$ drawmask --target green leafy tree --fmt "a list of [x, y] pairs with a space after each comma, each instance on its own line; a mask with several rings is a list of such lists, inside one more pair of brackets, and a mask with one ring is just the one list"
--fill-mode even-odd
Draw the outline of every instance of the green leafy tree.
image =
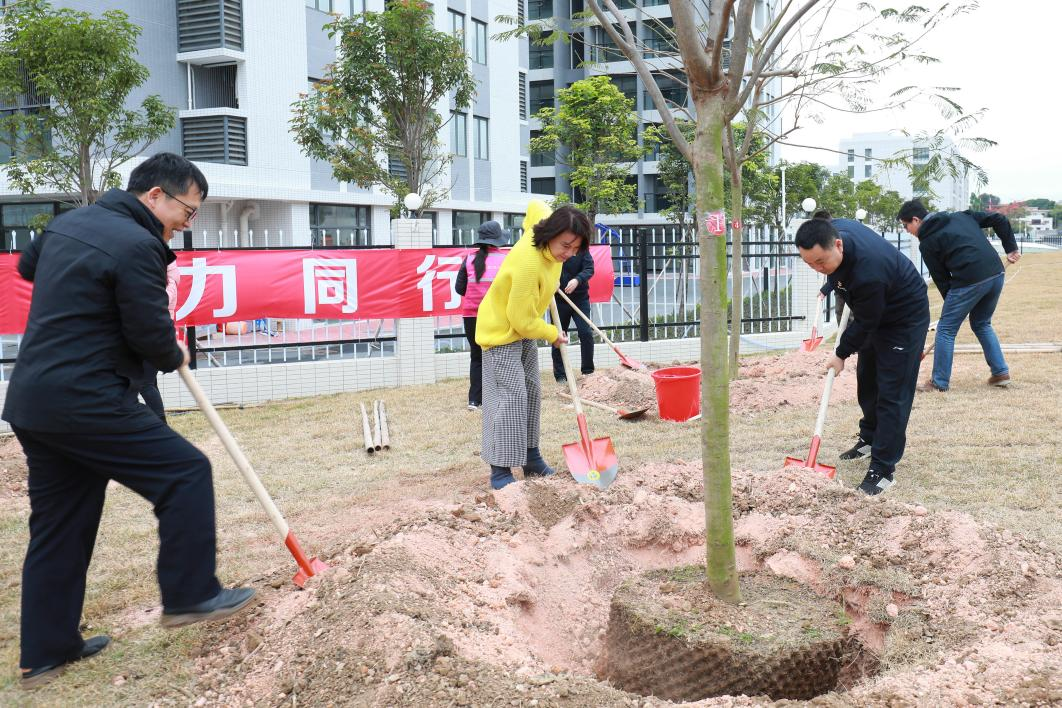
[[781, 188], [765, 195], [769, 216], [769, 223], [780, 229], [788, 229], [790, 223], [793, 218], [804, 218], [805, 214], [801, 206], [802, 200], [808, 197], [815, 198], [817, 202], [822, 189], [830, 175], [829, 169], [819, 164], [809, 162], [791, 163], [782, 161], [776, 169], [779, 184], [781, 180], [781, 167], [785, 166], [785, 215], [782, 214]]
[[568, 167], [568, 180], [582, 198], [578, 205], [594, 220], [598, 213], [618, 213], [632, 211], [637, 186], [629, 180], [631, 175], [630, 164], [644, 156], [651, 145], [639, 146], [637, 140], [638, 121], [633, 102], [623, 94], [607, 76], [595, 76], [575, 82], [569, 87], [557, 92], [556, 107], [544, 107], [535, 116], [541, 122], [541, 134], [530, 142], [530, 152], [555, 154], [557, 162]]
[[852, 179], [843, 173], [835, 173], [828, 178], [820, 193], [818, 201], [818, 208], [829, 211], [835, 218], [854, 218], [854, 213], [857, 208], [856, 187]]
[[1045, 210], [1050, 210], [1055, 208], [1056, 202], [1053, 200], [1045, 198], [1035, 198], [1033, 199], [1025, 200], [1025, 204], [1027, 207]]
[[28, 94], [46, 97], [47, 105], [35, 112], [11, 112], [0, 119], [0, 139], [8, 145], [13, 156], [4, 168], [12, 185], [26, 194], [45, 191], [66, 195], [74, 207], [93, 203], [104, 190], [121, 184], [117, 169], [174, 128], [176, 113], [155, 94], [144, 99], [137, 110], [125, 106], [130, 92], [145, 83], [149, 71], [135, 59], [141, 28], [129, 22], [125, 13], [113, 9], [98, 16], [63, 8], [55, 9], [42, 0], [26, 0], [9, 6], [0, 26], [0, 93], [9, 104]]
[[446, 196], [450, 188], [440, 184], [453, 157], [443, 151], [439, 137], [444, 121], [435, 107], [450, 95], [457, 111], [468, 107], [475, 93], [475, 80], [470, 71], [462, 38], [435, 29], [431, 4], [418, 0], [394, 0], [383, 13], [370, 12], [336, 17], [326, 26], [330, 37], [338, 39], [337, 59], [320, 82], [293, 104], [292, 133], [305, 155], [330, 163], [336, 179], [367, 187], [379, 184], [394, 196], [397, 203], [407, 192], [416, 192], [424, 198], [420, 212]]
[[981, 194], [972, 193], [970, 200], [970, 208], [977, 211], [986, 211], [993, 210], [999, 207], [1001, 203], [1001, 199], [996, 195], [988, 193], [979, 193]]

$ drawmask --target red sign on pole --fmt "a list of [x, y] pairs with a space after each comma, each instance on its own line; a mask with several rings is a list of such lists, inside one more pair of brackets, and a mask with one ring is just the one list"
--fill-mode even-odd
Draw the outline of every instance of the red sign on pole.
[[721, 210], [708, 213], [705, 219], [705, 226], [708, 233], [714, 236], [720, 236], [725, 234], [726, 228], [725, 212]]

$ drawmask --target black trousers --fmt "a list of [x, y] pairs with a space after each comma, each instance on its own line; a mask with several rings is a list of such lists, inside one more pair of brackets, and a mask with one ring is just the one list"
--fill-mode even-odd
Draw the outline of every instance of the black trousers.
[[[595, 372], [594, 359], [594, 334], [590, 325], [581, 318], [575, 316], [575, 323], [579, 338], [581, 358], [580, 368], [583, 375]], [[559, 328], [562, 332], [567, 332], [569, 328], [574, 315], [573, 311], [566, 301], [557, 296], [557, 308], [560, 321]], [[568, 296], [572, 301], [588, 318], [591, 312], [589, 295], [587, 293], [580, 296], [574, 295]], [[555, 346], [552, 350], [553, 373], [555, 377], [559, 378], [564, 376], [563, 364], [559, 350]]]
[[468, 403], [477, 406], [482, 406], [482, 349], [476, 342], [476, 317], [463, 317], [465, 334], [470, 346], [470, 382], [468, 396]]
[[883, 473], [892, 473], [903, 454], [906, 442], [906, 431], [914, 398], [921, 358], [928, 328], [928, 316], [925, 321], [915, 326], [875, 332], [858, 353], [857, 373], [857, 397], [862, 413], [859, 425], [861, 438], [871, 445], [871, 467]]
[[160, 546], [156, 569], [164, 607], [179, 608], [200, 603], [215, 596], [222, 589], [215, 575], [216, 548], [214, 496], [210, 462], [197, 448], [161, 422], [156, 427], [136, 432], [79, 434], [34, 432], [14, 427], [14, 431], [25, 452], [29, 464], [30, 538], [22, 575], [21, 628], [21, 667], [32, 668], [65, 662], [78, 654], [83, 646], [79, 625], [83, 606], [87, 571], [94, 548], [108, 481], [112, 479], [152, 502], [159, 526]]

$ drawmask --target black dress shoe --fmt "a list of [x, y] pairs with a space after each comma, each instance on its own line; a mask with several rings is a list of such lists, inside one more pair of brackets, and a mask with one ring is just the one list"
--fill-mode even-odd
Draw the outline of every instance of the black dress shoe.
[[165, 608], [160, 619], [161, 626], [169, 628], [178, 627], [204, 621], [214, 621], [224, 619], [238, 612], [246, 607], [254, 597], [256, 591], [251, 588], [232, 588], [221, 590], [214, 598], [195, 605], [179, 608]]
[[24, 689], [34, 689], [49, 683], [64, 672], [69, 663], [94, 656], [104, 649], [110, 642], [110, 638], [105, 635], [99, 635], [86, 640], [80, 652], [75, 657], [59, 664], [49, 665], [31, 669], [23, 669], [20, 680], [20, 686]]

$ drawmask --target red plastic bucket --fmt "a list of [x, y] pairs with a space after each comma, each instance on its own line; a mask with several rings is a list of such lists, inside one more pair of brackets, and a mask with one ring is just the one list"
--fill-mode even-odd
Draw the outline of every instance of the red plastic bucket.
[[701, 370], [697, 367], [680, 366], [664, 368], [651, 372], [655, 386], [658, 404], [659, 415], [661, 419], [683, 422], [700, 413], [700, 396]]

